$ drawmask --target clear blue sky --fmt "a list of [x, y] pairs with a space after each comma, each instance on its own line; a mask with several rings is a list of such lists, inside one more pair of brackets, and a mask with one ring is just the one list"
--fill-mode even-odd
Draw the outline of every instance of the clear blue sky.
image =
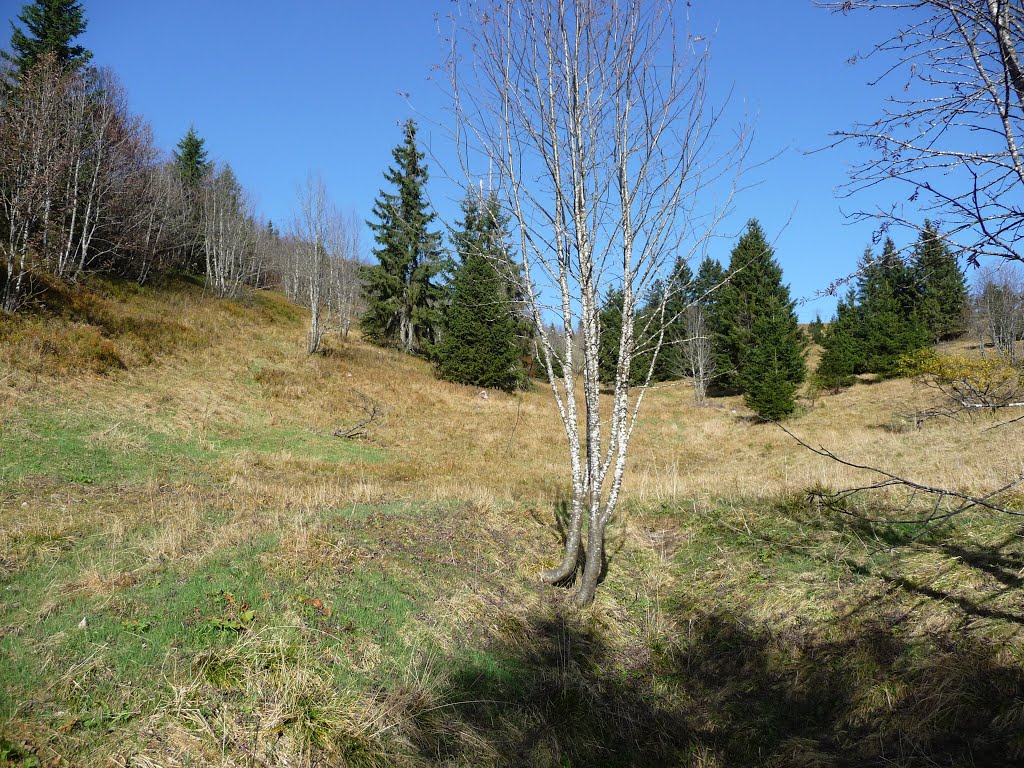
[[[95, 63], [113, 68], [126, 86], [133, 109], [151, 122], [159, 146], [168, 152], [192, 123], [205, 139], [212, 158], [230, 163], [265, 215], [283, 226], [289, 219], [295, 187], [311, 169], [323, 175], [337, 204], [367, 217], [405, 117], [419, 118], [424, 141], [443, 144], [446, 99], [439, 85], [431, 81], [432, 67], [444, 59], [436, 17], [450, 10], [449, 0], [274, 0], [175, 0], [83, 0], [89, 23], [82, 42], [94, 52]], [[841, 211], [855, 206], [834, 196], [848, 166], [858, 155], [855, 147], [807, 155], [829, 143], [829, 133], [878, 114], [884, 89], [867, 87], [875, 70], [846, 63], [853, 53], [866, 50], [894, 20], [885, 14], [834, 15], [812, 7], [810, 0], [690, 0], [696, 32], [712, 38], [712, 81], [718, 94], [733, 90], [734, 118], [745, 112], [755, 121], [755, 156], [782, 155], [746, 179], [757, 184], [740, 195], [728, 234], [735, 234], [748, 217], [757, 217], [776, 240], [776, 253], [795, 297], [809, 300], [798, 308], [802, 319], [831, 316], [835, 299], [814, 299], [815, 293], [852, 269], [872, 235], [869, 225], [851, 226]], [[442, 183], [440, 169], [433, 167], [432, 199], [442, 217], [450, 219], [458, 213], [451, 188]], [[23, 1], [0, 0], [4, 17], [13, 18]], [[711, 253], [727, 263], [731, 242], [726, 238]]]

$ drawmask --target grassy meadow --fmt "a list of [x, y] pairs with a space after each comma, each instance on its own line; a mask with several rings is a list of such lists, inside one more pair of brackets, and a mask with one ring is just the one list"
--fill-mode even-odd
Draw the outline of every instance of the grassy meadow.
[[[1024, 764], [1024, 529], [1016, 517], [971, 513], [931, 527], [874, 524], [812, 502], [808, 490], [861, 485], [871, 477], [813, 455], [775, 426], [755, 423], [737, 397], [698, 409], [685, 382], [650, 390], [632, 448], [622, 511], [611, 532], [608, 575], [591, 610], [571, 611], [564, 590], [544, 588], [536, 575], [559, 557], [558, 509], [569, 490], [560, 425], [546, 387], [510, 396], [436, 381], [425, 361], [335, 338], [322, 356], [304, 354], [305, 314], [274, 293], [258, 293], [238, 301], [214, 300], [187, 280], [152, 289], [100, 281], [41, 297], [47, 307], [0, 323], [0, 766], [239, 766], [1007, 766]], [[995, 490], [1022, 472], [1021, 428], [982, 415], [968, 421], [934, 419], [917, 429], [907, 417], [936, 396], [916, 382], [900, 379], [805, 396], [789, 428], [810, 444], [932, 484], [976, 493]], [[360, 421], [368, 401], [386, 413], [361, 440], [331, 434]]]

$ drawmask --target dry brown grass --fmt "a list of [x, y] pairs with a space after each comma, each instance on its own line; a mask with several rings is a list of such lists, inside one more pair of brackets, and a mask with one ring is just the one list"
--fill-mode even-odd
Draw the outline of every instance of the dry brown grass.
[[[372, 428], [370, 444], [387, 450], [389, 461], [310, 468], [303, 458], [283, 452], [226, 467], [241, 503], [265, 508], [329, 507], [356, 502], [389, 499], [469, 500], [478, 502], [548, 504], [567, 488], [565, 441], [547, 387], [539, 381], [532, 392], [478, 398], [478, 389], [437, 381], [423, 361], [353, 341], [335, 344], [333, 355], [310, 357], [303, 353], [301, 322], [261, 322], [260, 309], [221, 304], [196, 293], [171, 294], [174, 321], [208, 337], [209, 344], [164, 356], [157, 366], [134, 367], [104, 376], [80, 375], [27, 381], [25, 371], [11, 366], [0, 377], [6, 380], [6, 408], [61, 405], [103, 415], [110, 424], [93, 438], [106, 443], [131, 440], [117, 426], [123, 414], [153, 430], [204, 441], [213, 425], [253, 423], [325, 434], [359, 419], [357, 392], [389, 409], [385, 422]], [[625, 498], [648, 504], [710, 498], [767, 498], [816, 486], [841, 487], [865, 480], [864, 476], [810, 454], [774, 426], [755, 423], [738, 398], [715, 399], [710, 407], [696, 408], [687, 383], [660, 385], [647, 394], [625, 482]], [[787, 424], [808, 443], [825, 446], [854, 461], [877, 465], [928, 483], [978, 491], [995, 488], [1022, 470], [1017, 427], [989, 430], [985, 417], [972, 422], [930, 421], [921, 429], [900, 429], [901, 414], [919, 410], [932, 394], [908, 380], [861, 385], [822, 397]], [[139, 311], [168, 316], [168, 307], [149, 295]], [[265, 304], [273, 307], [281, 300], [267, 296]]]

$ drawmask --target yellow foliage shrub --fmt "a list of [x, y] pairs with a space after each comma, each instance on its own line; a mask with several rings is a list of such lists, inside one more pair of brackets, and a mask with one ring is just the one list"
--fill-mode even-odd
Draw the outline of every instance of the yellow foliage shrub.
[[903, 358], [901, 369], [905, 375], [923, 378], [930, 385], [938, 388], [963, 407], [996, 407], [1003, 406], [1020, 397], [1021, 382], [1019, 369], [1012, 365], [1003, 356], [993, 355], [983, 357], [958, 354], [943, 354], [927, 348]]

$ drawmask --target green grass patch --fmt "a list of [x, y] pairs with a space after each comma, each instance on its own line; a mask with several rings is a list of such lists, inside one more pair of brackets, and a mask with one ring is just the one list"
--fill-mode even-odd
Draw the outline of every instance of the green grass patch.
[[269, 427], [250, 425], [240, 428], [227, 425], [216, 426], [205, 439], [183, 438], [167, 432], [151, 431], [129, 420], [112, 422], [108, 417], [71, 411], [29, 409], [11, 416], [0, 427], [0, 488], [28, 477], [36, 477], [75, 483], [92, 484], [141, 481], [154, 474], [172, 472], [195, 464], [230, 457], [246, 451], [261, 454], [289, 453], [295, 459], [326, 463], [361, 461], [374, 462], [383, 460], [386, 454], [381, 450], [292, 427]]

